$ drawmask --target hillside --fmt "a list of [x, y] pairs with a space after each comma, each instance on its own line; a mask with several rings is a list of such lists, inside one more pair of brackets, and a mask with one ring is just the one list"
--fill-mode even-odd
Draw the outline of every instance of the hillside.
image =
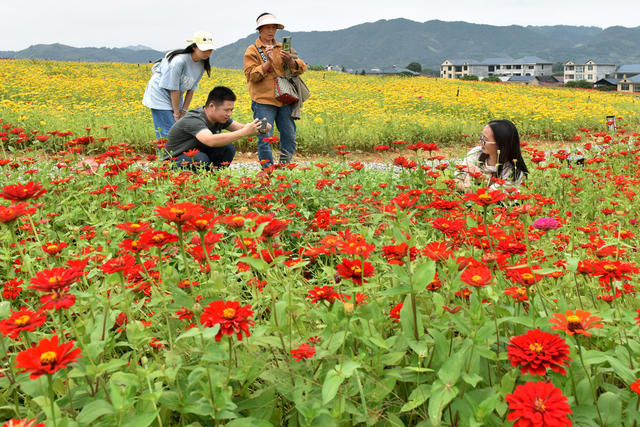
[[[358, 70], [395, 65], [404, 66], [411, 62], [420, 62], [424, 67], [438, 68], [444, 59], [466, 58], [480, 60], [490, 57], [518, 57], [533, 55], [555, 62], [565, 62], [570, 59], [589, 57], [618, 64], [640, 62], [640, 28], [612, 27], [604, 29], [598, 27], [554, 26], [497, 26], [434, 20], [422, 23], [399, 18], [362, 24], [337, 31], [279, 32], [278, 37], [292, 35], [294, 47], [308, 64], [339, 65]], [[141, 46], [132, 46], [125, 48], [101, 48], [89, 47], [79, 48], [58, 44], [39, 44], [18, 52], [0, 52], [0, 57], [10, 57], [18, 59], [37, 58], [67, 61], [146, 63], [160, 58], [164, 53]], [[244, 51], [258, 36], [254, 33], [246, 37], [216, 50], [211, 59], [213, 66], [225, 68], [241, 68]]]
[[[613, 27], [604, 30], [596, 27], [552, 26], [537, 27], [531, 26], [497, 26], [474, 24], [463, 22], [446, 22], [435, 20], [421, 23], [405, 19], [394, 19], [367, 23], [336, 31], [293, 32], [280, 31], [279, 36], [292, 35], [294, 46], [309, 64], [336, 64], [355, 69], [407, 64], [414, 61], [428, 67], [437, 68], [446, 58], [467, 58], [480, 60], [489, 57], [519, 57], [527, 55], [534, 55], [556, 62], [564, 62], [572, 58], [587, 56], [596, 56], [601, 59], [618, 63], [640, 62], [640, 27], [631, 28]], [[242, 56], [247, 46], [256, 39], [254, 34], [213, 52], [212, 63], [216, 66], [230, 68], [241, 68]]]

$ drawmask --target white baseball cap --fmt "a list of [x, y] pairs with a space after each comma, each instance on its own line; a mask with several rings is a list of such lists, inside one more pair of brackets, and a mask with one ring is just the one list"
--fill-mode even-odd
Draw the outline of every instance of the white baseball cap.
[[256, 23], [257, 25], [256, 30], [258, 30], [261, 26], [273, 24], [277, 26], [278, 29], [284, 29], [284, 25], [279, 22], [275, 15], [268, 13], [262, 15], [257, 18]]
[[204, 31], [199, 31], [194, 34], [193, 38], [186, 41], [191, 43], [195, 43], [198, 49], [205, 51], [206, 50], [210, 50], [214, 49], [213, 41], [213, 37], [211, 33]]

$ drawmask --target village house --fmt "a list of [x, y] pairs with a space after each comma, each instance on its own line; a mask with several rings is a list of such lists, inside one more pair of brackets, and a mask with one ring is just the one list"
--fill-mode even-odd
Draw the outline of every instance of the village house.
[[552, 74], [552, 62], [533, 56], [526, 56], [518, 59], [504, 58], [489, 58], [482, 61], [478, 61], [469, 59], [458, 59], [446, 60], [441, 64], [440, 77], [452, 79], [458, 79], [470, 75], [474, 75], [481, 79], [491, 76], [503, 77], [522, 76], [548, 76]]
[[567, 61], [564, 66], [564, 82], [575, 81], [579, 81], [583, 80], [594, 83], [602, 79], [613, 77], [616, 70], [616, 65], [608, 62], [589, 58], [574, 60]]
[[507, 83], [520, 84], [535, 86], [560, 86], [564, 84], [560, 81], [554, 76], [549, 75], [547, 76], [512, 76], [506, 80]]
[[619, 67], [615, 72], [614, 78], [621, 80], [630, 78], [640, 74], [640, 64], [624, 64]]
[[617, 91], [619, 92], [623, 92], [640, 94], [640, 73], [631, 77], [627, 77], [622, 79], [618, 82]]

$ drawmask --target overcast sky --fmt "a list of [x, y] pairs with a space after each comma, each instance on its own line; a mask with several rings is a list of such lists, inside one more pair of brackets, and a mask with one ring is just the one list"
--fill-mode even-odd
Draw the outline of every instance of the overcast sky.
[[77, 47], [121, 47], [140, 44], [162, 51], [184, 47], [188, 38], [197, 30], [212, 31], [216, 48], [229, 44], [254, 32], [256, 16], [265, 11], [275, 13], [290, 31], [336, 30], [367, 22], [401, 17], [421, 22], [434, 19], [498, 25], [584, 25], [604, 28], [617, 25], [631, 27], [640, 26], [640, 7], [637, 0], [619, 0], [608, 4], [599, 0], [493, 0], [489, 2], [478, 0], [433, 1], [417, 0], [322, 0], [275, 1], [233, 0], [223, 2], [216, 0], [2, 0], [2, 22], [0, 26], [0, 50], [21, 50], [33, 44], [44, 43], [60, 43]]

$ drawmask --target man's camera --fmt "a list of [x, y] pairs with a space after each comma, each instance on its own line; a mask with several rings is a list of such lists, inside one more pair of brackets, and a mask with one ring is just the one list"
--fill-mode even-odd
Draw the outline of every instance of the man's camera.
[[259, 125], [258, 131], [262, 134], [264, 134], [268, 132], [268, 126], [267, 128], [268, 122], [267, 118], [263, 118], [261, 119], [260, 120], [260, 127]]

